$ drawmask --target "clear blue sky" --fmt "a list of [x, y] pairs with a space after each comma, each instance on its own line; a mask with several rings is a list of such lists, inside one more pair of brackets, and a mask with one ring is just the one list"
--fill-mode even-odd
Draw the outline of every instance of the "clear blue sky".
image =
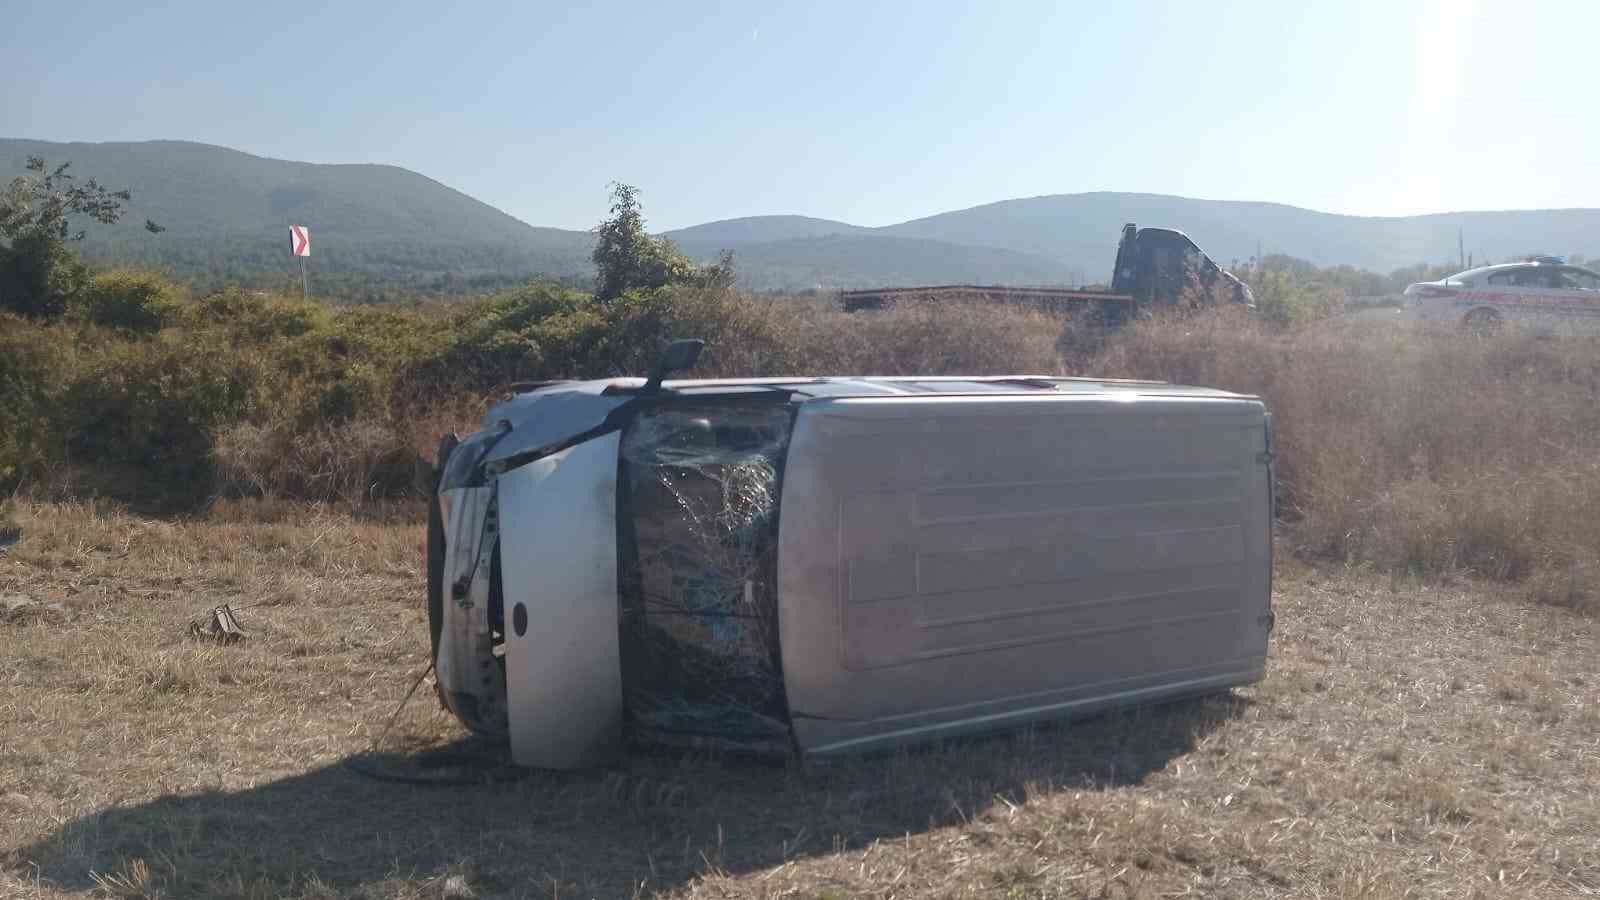
[[609, 180], [639, 185], [652, 229], [738, 216], [791, 212], [876, 225], [1007, 198], [1095, 190], [1150, 191], [1216, 199], [1267, 200], [1350, 214], [1389, 215], [1469, 209], [1600, 205], [1600, 2], [1243, 2], [968, 4], [609, 3], [85, 2], [62, 4], [23, 0], [0, 15], [0, 136], [61, 140], [192, 139], [275, 157], [323, 162], [387, 162], [417, 170], [535, 224], [587, 228], [603, 216]]

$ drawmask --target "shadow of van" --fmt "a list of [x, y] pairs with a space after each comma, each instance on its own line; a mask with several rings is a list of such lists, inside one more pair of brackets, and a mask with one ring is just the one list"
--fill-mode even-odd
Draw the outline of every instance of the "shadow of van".
[[1232, 694], [1220, 694], [985, 737], [918, 746], [879, 755], [768, 763], [672, 753], [635, 754], [622, 769], [577, 773], [511, 770], [499, 753], [468, 741], [421, 756], [360, 757], [363, 768], [449, 780], [449, 786], [419, 786], [366, 778], [342, 762], [247, 789], [167, 796], [82, 817], [11, 855], [7, 867], [35, 871], [48, 883], [72, 890], [96, 887], [92, 873], [119, 873], [167, 896], [269, 895], [415, 892], [416, 883], [463, 871], [480, 894], [527, 891], [622, 897], [671, 887], [710, 870], [736, 874], [970, 820], [997, 803], [1025, 804], [1041, 791], [1107, 789], [1143, 782], [1251, 702]]

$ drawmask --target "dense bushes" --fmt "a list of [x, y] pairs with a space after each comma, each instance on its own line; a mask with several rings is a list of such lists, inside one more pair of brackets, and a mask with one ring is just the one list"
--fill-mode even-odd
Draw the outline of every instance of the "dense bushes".
[[1292, 272], [1264, 271], [1255, 279], [1252, 286], [1258, 315], [1262, 321], [1280, 328], [1308, 320], [1326, 318], [1343, 310], [1347, 299], [1344, 290], [1314, 281], [1303, 281]]
[[89, 269], [59, 239], [48, 233], [30, 232], [0, 243], [0, 310], [35, 318], [48, 319], [61, 315], [89, 281]]
[[487, 402], [513, 380], [642, 374], [673, 337], [697, 336], [710, 342], [696, 375], [980, 373], [1048, 373], [1062, 369], [1059, 347], [1071, 350], [1066, 368], [1085, 374], [1157, 378], [1262, 394], [1278, 422], [1283, 535], [1304, 555], [1417, 575], [1459, 573], [1525, 583], [1541, 598], [1570, 605], [1594, 605], [1600, 589], [1600, 531], [1589, 512], [1600, 500], [1600, 340], [1541, 340], [1510, 331], [1486, 337], [1433, 333], [1332, 319], [1272, 324], [1234, 310], [1141, 323], [1102, 342], [1061, 340], [1066, 323], [1041, 313], [984, 305], [910, 302], [876, 314], [846, 315], [820, 299], [750, 297], [722, 289], [686, 287], [626, 292], [606, 305], [572, 290], [541, 284], [454, 306], [338, 308], [234, 290], [194, 299], [146, 275], [121, 273], [91, 287], [116, 314], [74, 316], [50, 324], [0, 315], [0, 489], [27, 482], [39, 490], [74, 473], [75, 490], [172, 507], [226, 494], [351, 501], [415, 491], [441, 433], [473, 426]]
[[53, 426], [67, 367], [68, 343], [53, 330], [0, 311], [0, 489], [30, 473], [37, 476], [49, 468], [53, 449]]
[[430, 455], [443, 430], [472, 427], [488, 400], [514, 380], [643, 374], [671, 339], [694, 335], [710, 342], [697, 375], [1033, 371], [1054, 371], [1057, 321], [1043, 315], [972, 307], [911, 305], [872, 316], [846, 316], [822, 301], [746, 297], [723, 288], [688, 286], [628, 291], [603, 305], [581, 292], [541, 283], [455, 306], [332, 308], [286, 297], [231, 290], [191, 299], [156, 275], [126, 271], [101, 274], [82, 292], [77, 314], [49, 323], [8, 317], [0, 343], [9, 351], [0, 363], [0, 487], [40, 482], [45, 472], [71, 472], [71, 489], [167, 508], [230, 494], [349, 500], [414, 490], [418, 455]]
[[173, 284], [156, 273], [133, 270], [114, 270], [96, 275], [74, 295], [73, 304], [76, 312], [87, 322], [105, 327], [145, 333], [157, 331], [179, 311], [179, 292]]
[[[215, 494], [261, 489], [228, 466], [242, 456], [219, 456], [216, 443], [231, 430], [251, 423], [285, 436], [325, 429], [363, 416], [386, 420], [393, 373], [405, 367], [406, 326], [417, 331], [419, 315], [393, 314], [391, 328], [371, 328], [373, 315], [336, 313], [316, 304], [232, 291], [189, 300], [177, 286], [148, 273], [118, 271], [101, 274], [76, 295], [68, 314], [51, 322], [0, 316], [0, 490], [21, 484], [109, 496], [137, 504], [165, 508], [190, 506]], [[276, 450], [283, 461], [297, 458], [283, 447], [294, 438], [282, 437]], [[323, 491], [327, 497], [348, 494], [344, 486]], [[386, 455], [393, 459], [405, 448], [396, 443]]]
[[203, 498], [211, 487], [211, 444], [216, 430], [247, 415], [254, 404], [256, 374], [252, 367], [231, 358], [219, 346], [187, 337], [167, 336], [141, 343], [108, 342], [79, 369], [64, 394], [61, 415], [72, 417], [64, 426], [66, 457], [99, 492], [132, 500], [191, 501]]

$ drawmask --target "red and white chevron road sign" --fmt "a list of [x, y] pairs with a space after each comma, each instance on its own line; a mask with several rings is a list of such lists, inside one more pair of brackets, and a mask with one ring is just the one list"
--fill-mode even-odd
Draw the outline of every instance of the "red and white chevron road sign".
[[311, 256], [309, 230], [304, 226], [292, 224], [289, 228], [290, 234], [291, 252], [294, 257], [307, 257]]

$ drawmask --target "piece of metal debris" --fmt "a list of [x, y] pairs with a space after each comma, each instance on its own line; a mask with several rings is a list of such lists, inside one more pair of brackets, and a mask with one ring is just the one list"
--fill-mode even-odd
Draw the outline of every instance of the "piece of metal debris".
[[208, 623], [202, 625], [199, 619], [191, 622], [188, 631], [190, 637], [207, 638], [224, 645], [242, 642], [248, 638], [236, 613], [231, 606], [225, 604], [214, 608], [210, 611]]
[[68, 618], [68, 610], [65, 605], [59, 602], [47, 602], [27, 595], [16, 593], [0, 593], [0, 622], [19, 623], [36, 619], [45, 619], [63, 621]]

